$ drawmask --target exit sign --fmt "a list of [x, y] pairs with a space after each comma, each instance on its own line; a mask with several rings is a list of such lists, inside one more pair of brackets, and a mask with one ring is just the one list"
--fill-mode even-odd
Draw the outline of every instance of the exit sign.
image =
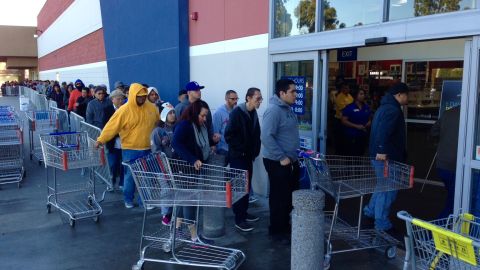
[[357, 48], [355, 47], [353, 48], [346, 48], [338, 49], [337, 52], [337, 60], [338, 62], [343, 61], [356, 61], [357, 59]]

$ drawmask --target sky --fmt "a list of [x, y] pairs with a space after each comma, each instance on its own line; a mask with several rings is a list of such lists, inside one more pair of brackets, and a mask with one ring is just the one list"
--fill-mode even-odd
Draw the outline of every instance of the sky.
[[0, 8], [1, 12], [0, 21], [0, 25], [30, 26], [37, 26], [37, 16], [46, 1], [47, 0], [0, 0]]

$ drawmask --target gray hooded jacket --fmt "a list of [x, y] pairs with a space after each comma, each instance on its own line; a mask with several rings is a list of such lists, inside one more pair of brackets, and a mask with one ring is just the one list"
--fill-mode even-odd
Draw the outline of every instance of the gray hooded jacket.
[[279, 98], [279, 97], [275, 95], [269, 99], [269, 105], [264, 114], [261, 132], [261, 140], [264, 147], [263, 152], [265, 158], [277, 161], [279, 161], [287, 157], [292, 161], [297, 161], [297, 149], [300, 147], [299, 142], [299, 134], [297, 116], [292, 112], [291, 107]]

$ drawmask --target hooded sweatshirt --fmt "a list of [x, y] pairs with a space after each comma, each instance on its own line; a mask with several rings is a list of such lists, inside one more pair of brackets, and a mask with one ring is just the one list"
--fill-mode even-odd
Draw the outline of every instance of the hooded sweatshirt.
[[77, 88], [72, 91], [70, 95], [68, 105], [68, 109], [69, 111], [73, 111], [75, 108], [76, 107], [75, 104], [77, 101], [77, 100], [81, 95], [81, 90], [82, 90], [84, 86], [83, 82], [79, 79], [77, 79], [74, 85], [78, 84], [79, 83], [81, 84], [81, 88], [79, 89]]
[[378, 154], [386, 154], [388, 159], [401, 162], [405, 162], [406, 158], [406, 130], [404, 116], [400, 105], [393, 95], [388, 93], [381, 99], [381, 105], [375, 114], [372, 124], [370, 139], [370, 144], [369, 148], [370, 156], [374, 157]]
[[300, 147], [297, 117], [292, 111], [290, 106], [279, 98], [279, 97], [275, 95], [269, 99], [269, 106], [266, 110], [263, 116], [263, 125], [261, 131], [261, 140], [264, 147], [263, 153], [265, 158], [277, 161], [283, 160], [287, 157], [292, 161], [297, 161], [297, 149]]
[[101, 135], [96, 140], [102, 144], [104, 144], [114, 138], [117, 134], [120, 136], [122, 149], [137, 150], [145, 150], [150, 149], [150, 135], [155, 127], [157, 122], [159, 119], [159, 113], [157, 107], [153, 104], [147, 101], [142, 106], [138, 106], [136, 102], [136, 95], [141, 92], [147, 93], [147, 89], [140, 84], [136, 83], [132, 83], [129, 89], [129, 101], [118, 109], [109, 120], [102, 131]]

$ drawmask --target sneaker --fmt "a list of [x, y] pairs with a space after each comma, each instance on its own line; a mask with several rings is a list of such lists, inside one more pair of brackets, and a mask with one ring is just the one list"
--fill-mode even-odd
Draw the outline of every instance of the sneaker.
[[235, 224], [235, 227], [240, 230], [244, 232], [249, 232], [254, 230], [254, 227], [250, 224], [246, 222], [243, 222], [239, 224]]
[[257, 216], [251, 214], [247, 214], [246, 221], [249, 222], [255, 222], [259, 220], [260, 218]]
[[164, 215], [162, 218], [162, 224], [166, 226], [169, 226], [171, 221], [171, 217], [168, 215]]
[[129, 209], [134, 208], [134, 204], [129, 202], [125, 202], [125, 208]]
[[118, 186], [118, 189], [122, 191], [123, 191], [123, 186]]
[[249, 198], [249, 202], [250, 204], [253, 203], [257, 202], [258, 200], [254, 195], [250, 195]]
[[151, 210], [155, 209], [155, 206], [148, 205], [147, 207], [146, 205], [146, 210]]
[[107, 186], [106, 190], [109, 192], [113, 192], [114, 190], [112, 186]]

